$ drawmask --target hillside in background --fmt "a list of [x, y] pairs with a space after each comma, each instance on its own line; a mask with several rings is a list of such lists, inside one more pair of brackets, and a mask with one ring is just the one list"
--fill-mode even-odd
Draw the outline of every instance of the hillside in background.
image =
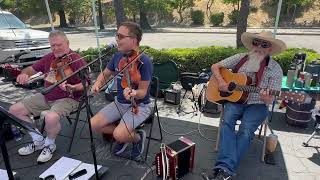
[[[294, 12], [284, 13], [287, 9], [282, 9], [283, 14], [280, 19], [279, 27], [320, 27], [320, 1], [316, 1], [313, 6], [307, 9], [302, 11], [298, 9]], [[266, 3], [271, 0], [251, 0], [250, 6], [255, 10], [251, 11], [248, 18], [248, 27], [270, 27], [274, 26], [275, 16], [276, 16], [277, 6], [267, 6]], [[228, 16], [237, 6], [234, 7], [232, 4], [224, 4], [222, 1], [224, 0], [215, 0], [210, 10], [212, 14], [213, 13], [225, 12], [224, 19], [222, 26], [230, 26], [230, 21]], [[190, 9], [184, 12], [184, 20], [181, 24], [177, 23], [178, 21], [178, 15], [175, 11], [173, 14], [173, 18], [165, 20], [160, 26], [178, 26], [182, 25], [187, 27], [192, 24], [190, 16]], [[50, 26], [48, 23], [48, 17], [45, 15], [41, 16], [31, 17], [21, 17], [25, 22], [30, 24], [34, 27]], [[208, 0], [195, 0], [195, 6], [191, 9], [196, 10], [201, 10], [206, 13], [206, 7]], [[57, 27], [59, 24], [59, 17], [56, 13], [53, 19], [54, 19], [54, 23]], [[204, 26], [211, 26], [209, 19], [206, 14], [205, 17]], [[88, 23], [77, 24], [77, 26], [84, 26], [93, 25], [93, 22], [89, 20]], [[107, 25], [114, 27], [116, 22], [112, 22], [108, 19]], [[159, 26], [159, 24], [154, 23], [150, 17], [149, 22], [154, 25]], [[106, 14], [104, 17], [110, 18]], [[111, 19], [114, 21], [114, 18]]]
[[[300, 13], [298, 8], [295, 13], [291, 12], [285, 14], [283, 19], [285, 19], [280, 25], [284, 27], [297, 26], [307, 26], [311, 27], [313, 26], [320, 27], [320, 1], [315, 2], [313, 6]], [[275, 16], [276, 16], [277, 6], [271, 7], [266, 5], [262, 2], [266, 2], [266, 0], [251, 0], [250, 6], [255, 8], [258, 11], [249, 13], [248, 22], [249, 27], [265, 27], [274, 26]], [[229, 23], [228, 14], [230, 14], [235, 7], [230, 4], [226, 4], [222, 3], [222, 0], [215, 0], [211, 9], [212, 13], [224, 12], [225, 14], [223, 26], [227, 26]], [[205, 12], [206, 8], [207, 0], [202, 0], [196, 2], [194, 9], [199, 9]], [[209, 25], [210, 23], [207, 17], [204, 22]], [[282, 8], [282, 12], [286, 12], [286, 10]], [[293, 22], [292, 17], [295, 17]]]

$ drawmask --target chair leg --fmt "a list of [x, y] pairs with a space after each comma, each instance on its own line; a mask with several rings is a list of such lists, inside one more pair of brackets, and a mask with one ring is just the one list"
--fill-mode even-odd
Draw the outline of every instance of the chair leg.
[[197, 104], [194, 93], [191, 89], [193, 101], [195, 109], [193, 110], [196, 111], [197, 114], [198, 108]]
[[72, 125], [72, 121], [70, 117], [68, 116], [66, 116], [67, 119], [70, 125]]
[[264, 126], [263, 126], [265, 122], [264, 122], [260, 125], [258, 137], [260, 140], [261, 136], [262, 130]]
[[45, 116], [48, 111], [42, 111], [40, 114], [39, 120], [41, 120], [42, 119], [43, 121], [40, 131], [42, 135], [45, 129]]
[[219, 123], [217, 135], [217, 138], [215, 146], [215, 152], [217, 152], [219, 147], [220, 136], [220, 132], [223, 119], [223, 114], [224, 108], [222, 107], [220, 118]]
[[149, 149], [150, 142], [152, 138], [152, 132], [154, 119], [153, 119], [150, 125], [149, 133], [148, 138], [147, 146], [145, 156], [144, 160], [145, 159], [146, 162], [147, 158], [147, 157]]
[[158, 113], [158, 109], [156, 105], [155, 110], [155, 111], [157, 118], [158, 124], [160, 136], [160, 138], [156, 138], [152, 137], [152, 131], [154, 123], [154, 116], [153, 118], [150, 125], [149, 134], [147, 138], [148, 138], [147, 146], [145, 156], [145, 161], [147, 160], [148, 150], [149, 152], [149, 147], [151, 139], [153, 140], [162, 141], [163, 137], [162, 132], [160, 121], [159, 115]]
[[[158, 112], [158, 108], [156, 106], [155, 110], [157, 118], [158, 126], [159, 128], [160, 138], [156, 138], [152, 137], [152, 136], [151, 132], [147, 138], [154, 140], [161, 141], [163, 139], [162, 130], [160, 122], [160, 120]], [[153, 120], [154, 120], [153, 118], [152, 123], [151, 130], [153, 126]]]
[[267, 118], [262, 125], [263, 126], [264, 124], [264, 129], [263, 138], [264, 138], [263, 142], [263, 146], [261, 160], [263, 163], [265, 160], [266, 146], [266, 135], [268, 123], [267, 121], [269, 120]]
[[[82, 104], [83, 106], [84, 101], [81, 101], [78, 106], [76, 117], [73, 129], [72, 134], [71, 140], [68, 148], [68, 152], [72, 151], [71, 150], [71, 149], [73, 142], [76, 130], [77, 125], [78, 123], [81, 110]], [[69, 118], [68, 119], [70, 122]]]
[[45, 125], [45, 120], [43, 118], [43, 121], [40, 132], [41, 132], [42, 135], [44, 133]]

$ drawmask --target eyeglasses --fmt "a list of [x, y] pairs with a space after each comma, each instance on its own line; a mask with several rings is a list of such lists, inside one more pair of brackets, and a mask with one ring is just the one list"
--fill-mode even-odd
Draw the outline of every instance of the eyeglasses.
[[134, 36], [119, 34], [121, 33], [116, 33], [115, 37], [119, 39], [119, 40], [123, 40], [121, 39], [128, 37], [132, 37]]
[[252, 45], [257, 47], [260, 46], [262, 48], [270, 48], [272, 45], [270, 42], [259, 39], [253, 39], [252, 44]]

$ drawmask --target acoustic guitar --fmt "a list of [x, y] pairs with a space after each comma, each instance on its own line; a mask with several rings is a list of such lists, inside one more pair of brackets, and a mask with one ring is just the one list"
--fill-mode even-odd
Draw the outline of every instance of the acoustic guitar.
[[[261, 88], [250, 85], [252, 84], [252, 79], [243, 73], [234, 73], [229, 70], [225, 68], [220, 68], [220, 73], [221, 75], [228, 85], [228, 92], [219, 91], [217, 79], [212, 75], [208, 83], [206, 94], [207, 99], [212, 102], [222, 103], [226, 101], [238, 103], [247, 103], [249, 93], [256, 93], [260, 92]], [[269, 95], [274, 95], [281, 99], [284, 99], [299, 103], [303, 103], [305, 100], [305, 94], [289, 91], [285, 91], [269, 90]]]

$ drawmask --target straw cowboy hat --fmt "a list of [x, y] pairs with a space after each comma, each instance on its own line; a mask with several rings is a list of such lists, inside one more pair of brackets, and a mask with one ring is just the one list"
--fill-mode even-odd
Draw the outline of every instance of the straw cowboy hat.
[[252, 43], [253, 39], [259, 39], [267, 41], [271, 43], [272, 45], [270, 54], [272, 55], [277, 54], [283, 51], [287, 48], [285, 43], [282, 41], [278, 39], [273, 38], [272, 33], [271, 31], [262, 31], [261, 33], [255, 34], [247, 32], [244, 32], [241, 36], [241, 40], [244, 45], [247, 49], [252, 49], [253, 47]]

